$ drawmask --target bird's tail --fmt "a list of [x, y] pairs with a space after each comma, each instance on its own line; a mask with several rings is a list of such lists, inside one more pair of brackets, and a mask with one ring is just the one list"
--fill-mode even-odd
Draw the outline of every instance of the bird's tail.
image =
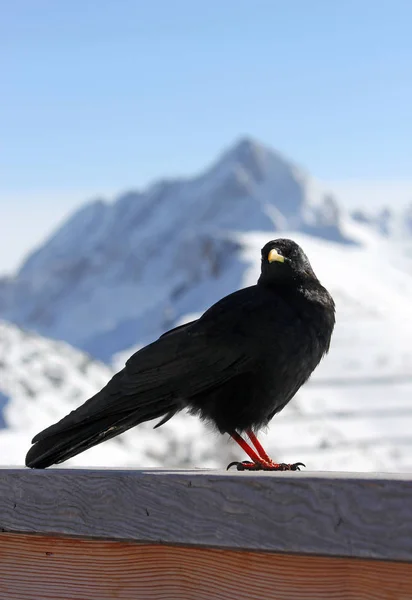
[[[32, 441], [33, 445], [26, 455], [26, 466], [33, 468], [46, 468], [51, 465], [63, 462], [92, 447], [116, 436], [143, 422], [158, 418], [166, 415], [159, 425], [165, 422], [181, 408], [166, 402], [159, 405], [150, 404], [144, 411], [140, 408], [131, 412], [116, 415], [96, 416], [74, 423], [77, 411], [74, 411], [60, 422], [52, 426], [35, 436]], [[79, 412], [84, 408], [80, 407]]]

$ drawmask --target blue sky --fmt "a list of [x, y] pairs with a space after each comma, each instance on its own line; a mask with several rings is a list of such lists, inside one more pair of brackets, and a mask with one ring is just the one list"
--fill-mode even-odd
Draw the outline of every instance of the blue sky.
[[[0, 34], [1, 99], [0, 122], [0, 271], [12, 268], [28, 248], [83, 199], [102, 193], [109, 195], [130, 187], [143, 186], [159, 176], [194, 173], [212, 160], [218, 152], [241, 135], [249, 134], [285, 153], [321, 179], [345, 185], [383, 181], [383, 187], [412, 182], [411, 162], [412, 150], [412, 2], [396, 0], [206, 0], [2, 0], [1, 5]], [[23, 224], [21, 214], [29, 216]]]

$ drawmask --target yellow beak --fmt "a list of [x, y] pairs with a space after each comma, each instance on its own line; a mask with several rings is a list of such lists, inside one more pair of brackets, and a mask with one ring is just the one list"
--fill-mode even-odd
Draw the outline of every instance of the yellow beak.
[[285, 259], [282, 255], [278, 253], [276, 249], [271, 249], [268, 255], [268, 259], [269, 263], [271, 263], [277, 261], [282, 263], [286, 260]]

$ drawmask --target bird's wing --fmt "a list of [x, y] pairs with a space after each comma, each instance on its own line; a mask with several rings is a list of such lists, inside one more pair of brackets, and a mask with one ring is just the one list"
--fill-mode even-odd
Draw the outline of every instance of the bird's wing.
[[[115, 402], [114, 410], [118, 411], [121, 405], [129, 406], [131, 402], [144, 403], [160, 399], [171, 394], [176, 398], [184, 399], [224, 383], [249, 367], [254, 359], [250, 354], [247, 341], [233, 326], [234, 321], [233, 316], [231, 318], [209, 319], [201, 320], [163, 336], [153, 343], [141, 349], [127, 361], [125, 368], [116, 382], [114, 390]], [[105, 408], [110, 411], [110, 405]]]
[[259, 359], [256, 355], [256, 332], [249, 325], [249, 315], [259, 310], [261, 298], [256, 292], [256, 285], [238, 291], [224, 298], [210, 308], [200, 319], [174, 329], [162, 336], [158, 340], [135, 353], [126, 363], [122, 383], [125, 403], [129, 395], [137, 396], [141, 394], [147, 398], [159, 396], [169, 393], [185, 398], [221, 384], [250, 368]]
[[198, 320], [178, 328], [138, 351], [126, 363], [125, 368], [115, 375], [102, 390], [60, 421], [35, 437], [34, 441], [91, 420], [114, 416], [118, 419], [135, 411], [140, 414], [160, 416], [182, 403], [184, 399], [222, 384], [251, 368], [254, 358], [250, 353], [250, 346], [246, 337], [240, 332], [242, 319], [249, 295], [247, 289], [241, 290], [242, 303], [238, 292], [226, 297], [211, 308]]

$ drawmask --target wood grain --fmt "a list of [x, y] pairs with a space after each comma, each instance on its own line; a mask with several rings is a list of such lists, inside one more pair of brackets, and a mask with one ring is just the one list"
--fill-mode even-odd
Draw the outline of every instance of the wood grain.
[[41, 537], [8, 534], [3, 536], [0, 548], [0, 600], [89, 599], [202, 600], [288, 600], [292, 599], [301, 600], [405, 600], [412, 596], [412, 570], [409, 564], [364, 560], [290, 556], [265, 553], [204, 549], [191, 549], [179, 547]]
[[327, 555], [412, 561], [412, 487], [410, 478], [403, 476], [356, 476], [348, 474], [260, 473], [230, 473], [210, 471], [142, 471], [62, 469], [35, 471], [24, 469], [1, 469], [0, 474], [0, 531], [74, 536], [115, 540], [127, 540], [142, 543], [161, 543], [250, 550], [259, 550], [310, 555]]

